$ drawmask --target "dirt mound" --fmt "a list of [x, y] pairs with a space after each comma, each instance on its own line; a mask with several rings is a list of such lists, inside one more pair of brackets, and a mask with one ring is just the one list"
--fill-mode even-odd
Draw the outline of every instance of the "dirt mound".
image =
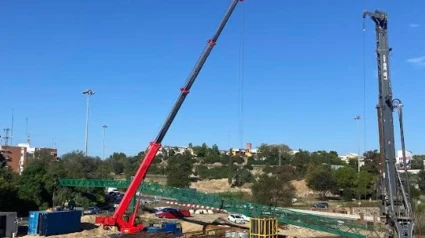
[[[236, 192], [245, 192], [252, 195], [251, 189], [253, 184], [249, 183], [244, 185], [240, 188], [236, 187], [232, 189], [229, 184], [227, 179], [213, 179], [211, 180], [205, 180], [193, 182], [190, 187], [196, 189], [201, 192], [210, 193]], [[296, 181], [298, 180], [294, 180], [290, 182], [296, 188], [296, 196], [299, 198], [308, 197], [314, 195], [314, 193], [311, 189], [307, 187], [305, 180]]]
[[209, 180], [205, 180], [194, 182], [192, 183], [190, 187], [196, 189], [201, 192], [210, 193], [234, 192], [245, 192], [251, 194], [251, 188], [252, 184], [246, 184], [239, 188], [238, 187], [232, 188], [231, 187], [228, 183], [228, 179], [213, 179]]
[[314, 192], [306, 185], [306, 181], [304, 180], [296, 181], [298, 180], [295, 180], [291, 181], [291, 183], [295, 188], [296, 190], [296, 197], [300, 198], [307, 197], [314, 195]]

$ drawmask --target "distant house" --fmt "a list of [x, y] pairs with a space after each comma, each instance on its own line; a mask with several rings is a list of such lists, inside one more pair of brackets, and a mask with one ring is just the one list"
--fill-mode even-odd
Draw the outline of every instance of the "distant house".
[[163, 150], [167, 151], [167, 153], [171, 150], [175, 150], [173, 151], [177, 154], [182, 154], [186, 151], [187, 151], [192, 155], [194, 155], [194, 153], [193, 149], [188, 147], [174, 146], [162, 146], [158, 152], [157, 151], [157, 155], [159, 155], [163, 154]]
[[[356, 159], [358, 158], [358, 154], [354, 153], [348, 153], [346, 154], [338, 157], [341, 159], [341, 160], [348, 164], [351, 159]], [[360, 166], [363, 166], [364, 164], [364, 157], [362, 156], [360, 156]]]
[[344, 167], [343, 165], [331, 165], [331, 169], [333, 170], [337, 170]]

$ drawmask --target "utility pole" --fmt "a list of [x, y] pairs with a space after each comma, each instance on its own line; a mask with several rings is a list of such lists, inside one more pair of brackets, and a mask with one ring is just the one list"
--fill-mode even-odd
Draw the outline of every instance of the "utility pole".
[[88, 127], [89, 117], [89, 108], [90, 96], [92, 96], [96, 93], [90, 89], [85, 89], [87, 90], [83, 91], [83, 95], [85, 95], [87, 96], [86, 107], [86, 123], [85, 128], [85, 156], [89, 155], [88, 154], [88, 133], [89, 125]]
[[360, 172], [360, 166], [361, 168], [360, 161], [360, 128], [359, 123], [361, 119], [361, 117], [360, 116], [357, 116], [353, 118], [357, 121], [357, 144], [358, 160], [358, 172]]
[[104, 161], [105, 158], [105, 141], [106, 129], [109, 127], [106, 125], [104, 125], [102, 126], [103, 130], [103, 142], [102, 157]]
[[13, 145], [13, 138], [14, 124], [14, 109], [12, 109], [12, 113], [11, 124], [11, 139], [10, 137], [11, 141], [11, 145]]

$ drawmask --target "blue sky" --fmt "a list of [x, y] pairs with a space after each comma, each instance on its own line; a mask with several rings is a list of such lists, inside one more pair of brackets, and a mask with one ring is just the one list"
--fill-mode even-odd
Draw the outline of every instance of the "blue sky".
[[[265, 1], [245, 0], [236, 9], [163, 143], [181, 146], [200, 143], [217, 144], [222, 148], [239, 146], [239, 53], [241, 42], [240, 32], [242, 18], [245, 26], [244, 43], [244, 86], [243, 141], [257, 146], [261, 143], [285, 143], [294, 148], [335, 150], [342, 154], [357, 151], [355, 114], [362, 115], [366, 104], [366, 114], [361, 123], [361, 150], [378, 148], [378, 132], [375, 107], [378, 95], [376, 69], [374, 23], [368, 18], [366, 22], [366, 61], [363, 60], [362, 10], [379, 8], [389, 13], [389, 40], [392, 48], [391, 69], [394, 95], [404, 101], [406, 147], [416, 154], [425, 154], [424, 139], [425, 102], [420, 96], [424, 91], [425, 47], [422, 41], [425, 30], [425, 23], [421, 11], [425, 6], [424, 1], [354, 1], [308, 0], [294, 1], [272, 0]], [[0, 104], [3, 109], [0, 125], [2, 129], [11, 126], [11, 109], [15, 109], [14, 143], [25, 141], [25, 118], [28, 118], [32, 141], [34, 146], [51, 146], [55, 143], [61, 153], [84, 148], [85, 116], [86, 99], [81, 93], [87, 87], [97, 92], [91, 99], [89, 155], [102, 155], [102, 125], [107, 123], [106, 142], [106, 154], [116, 151], [134, 154], [144, 149], [157, 133], [192, 68], [230, 3], [230, 0], [170, 1], [114, 1], [110, 0], [36, 1], [2, 1], [0, 8], [0, 76], [3, 90]], [[366, 85], [364, 86], [363, 67], [365, 62]]]

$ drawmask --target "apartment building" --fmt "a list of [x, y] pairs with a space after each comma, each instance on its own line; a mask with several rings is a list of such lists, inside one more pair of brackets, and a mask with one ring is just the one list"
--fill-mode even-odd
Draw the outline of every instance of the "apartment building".
[[15, 172], [20, 174], [24, 171], [25, 166], [29, 159], [35, 158], [35, 154], [38, 152], [46, 152], [53, 156], [54, 160], [58, 160], [57, 153], [57, 149], [51, 148], [38, 148], [32, 147], [27, 143], [22, 143], [15, 146], [0, 146], [0, 153], [6, 158], [7, 162], [7, 166], [11, 168]]

